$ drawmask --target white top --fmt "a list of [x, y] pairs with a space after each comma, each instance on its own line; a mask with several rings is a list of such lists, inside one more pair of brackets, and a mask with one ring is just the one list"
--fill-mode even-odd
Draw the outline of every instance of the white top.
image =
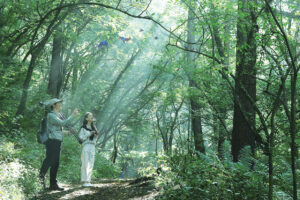
[[82, 145], [84, 146], [86, 144], [92, 144], [96, 145], [96, 143], [99, 133], [98, 135], [94, 135], [93, 141], [92, 139], [91, 141], [89, 137], [92, 135], [91, 131], [88, 130], [84, 128], [81, 128], [79, 134], [79, 138], [83, 141]]

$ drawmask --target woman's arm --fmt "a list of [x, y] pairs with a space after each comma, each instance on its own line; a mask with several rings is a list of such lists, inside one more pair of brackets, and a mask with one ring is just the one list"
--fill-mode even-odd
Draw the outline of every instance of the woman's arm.
[[73, 119], [72, 114], [68, 119], [64, 120], [61, 120], [57, 115], [53, 113], [49, 113], [48, 116], [48, 118], [49, 122], [55, 125], [65, 126], [69, 124], [70, 124]]
[[83, 128], [81, 128], [79, 134], [79, 138], [83, 141], [87, 140], [91, 135], [91, 132]]

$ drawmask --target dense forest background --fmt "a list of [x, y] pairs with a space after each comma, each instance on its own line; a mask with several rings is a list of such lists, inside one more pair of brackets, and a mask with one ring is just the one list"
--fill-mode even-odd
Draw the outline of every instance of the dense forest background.
[[[38, 103], [55, 97], [64, 99], [63, 112], [67, 116], [77, 107], [82, 117], [88, 111], [93, 112], [97, 120], [97, 126], [102, 135], [98, 142], [93, 178], [132, 178], [151, 175], [160, 167], [161, 174], [155, 178], [155, 185], [160, 188], [160, 199], [299, 199], [300, 94], [299, 33], [300, 6], [298, 0], [95, 0], [0, 0], [0, 195], [0, 199], [23, 199], [32, 197], [42, 189], [37, 178], [45, 151], [44, 146], [36, 142], [36, 134], [45, 110]], [[63, 143], [62, 155], [58, 178], [62, 182], [80, 182], [80, 159], [81, 147], [72, 136], [66, 136]], [[82, 122], [81, 116], [73, 127], [78, 130]]]

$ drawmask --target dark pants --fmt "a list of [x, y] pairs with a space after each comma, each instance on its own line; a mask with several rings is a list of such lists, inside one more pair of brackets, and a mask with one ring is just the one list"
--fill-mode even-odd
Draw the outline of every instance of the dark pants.
[[49, 139], [46, 143], [46, 157], [43, 162], [40, 171], [40, 175], [41, 177], [45, 177], [45, 175], [50, 167], [51, 167], [50, 172], [50, 186], [56, 185], [57, 183], [56, 177], [59, 166], [60, 155], [61, 149], [61, 141], [57, 140]]

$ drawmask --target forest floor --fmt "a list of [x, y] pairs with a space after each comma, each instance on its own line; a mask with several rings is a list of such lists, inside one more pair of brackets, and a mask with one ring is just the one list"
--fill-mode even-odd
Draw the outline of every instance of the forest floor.
[[141, 200], [155, 200], [159, 193], [155, 188], [151, 180], [141, 181], [135, 181], [135, 179], [125, 179], [121, 180], [109, 179], [101, 179], [93, 181], [93, 187], [84, 187], [80, 184], [58, 184], [66, 189], [63, 191], [52, 191], [46, 190], [31, 199], [33, 200], [37, 199], [46, 200], [80, 200]]

